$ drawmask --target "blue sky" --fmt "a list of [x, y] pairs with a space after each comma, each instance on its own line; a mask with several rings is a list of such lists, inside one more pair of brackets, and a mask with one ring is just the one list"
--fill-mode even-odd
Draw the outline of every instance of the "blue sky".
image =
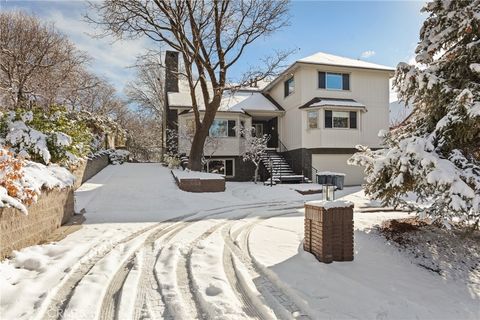
[[[289, 58], [289, 63], [319, 51], [365, 60], [395, 67], [399, 61], [412, 61], [414, 49], [418, 40], [419, 31], [425, 16], [419, 12], [424, 2], [411, 1], [292, 1], [290, 5], [290, 26], [284, 28], [266, 39], [260, 39], [249, 48], [243, 57], [230, 73], [232, 80], [241, 76], [242, 71], [253, 65], [257, 65], [260, 58], [267, 56], [275, 50], [290, 49], [297, 49], [296, 53]], [[113, 42], [113, 39], [94, 39], [88, 35], [96, 33], [94, 27], [83, 21], [82, 17], [88, 8], [83, 1], [24, 1], [0, 0], [0, 10], [22, 9], [35, 14], [43, 20], [54, 22], [58, 29], [69, 36], [80, 49], [89, 53], [92, 59], [90, 66], [92, 70], [112, 83], [120, 93], [126, 83], [134, 79], [134, 71], [129, 67], [134, 64], [136, 56], [141, 54], [151, 44], [144, 38]]]

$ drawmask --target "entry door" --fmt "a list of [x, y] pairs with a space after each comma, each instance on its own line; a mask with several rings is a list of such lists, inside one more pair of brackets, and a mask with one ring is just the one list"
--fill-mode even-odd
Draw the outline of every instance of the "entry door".
[[254, 130], [255, 128], [254, 135], [257, 137], [262, 137], [264, 135], [263, 124], [264, 123], [255, 123], [253, 124]]

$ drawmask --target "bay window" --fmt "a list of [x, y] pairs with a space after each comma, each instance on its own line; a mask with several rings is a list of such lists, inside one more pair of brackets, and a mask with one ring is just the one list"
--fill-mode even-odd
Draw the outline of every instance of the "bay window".
[[215, 119], [212, 124], [209, 130], [209, 135], [212, 137], [235, 137], [236, 135], [236, 121], [234, 120], [219, 119]]
[[325, 110], [325, 128], [344, 128], [357, 129], [357, 111], [341, 111]]
[[314, 129], [318, 128], [318, 111], [316, 110], [314, 111], [308, 111], [307, 115], [308, 121], [308, 128], [310, 129]]

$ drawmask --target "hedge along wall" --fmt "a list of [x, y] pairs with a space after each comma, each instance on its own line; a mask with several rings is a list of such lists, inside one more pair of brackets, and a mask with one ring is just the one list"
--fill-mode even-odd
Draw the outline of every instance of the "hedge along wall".
[[74, 215], [74, 205], [73, 188], [67, 188], [62, 190], [56, 189], [43, 191], [37, 202], [28, 207], [28, 215], [23, 214], [21, 211], [15, 208], [0, 208], [0, 258], [2, 259], [11, 254], [12, 250], [16, 250], [42, 242], [55, 230], [68, 221]]
[[18, 250], [22, 248], [40, 243], [49, 237], [49, 235], [72, 217], [74, 213], [74, 190], [78, 188], [83, 182], [89, 179], [99, 172], [109, 164], [109, 159], [108, 155], [102, 155], [90, 160], [83, 162], [73, 173], [76, 179], [75, 185], [71, 188], [62, 189], [44, 190], [40, 196], [37, 202], [28, 207], [28, 215], [24, 214], [16, 208], [0, 208], [0, 260], [10, 255], [13, 250]]

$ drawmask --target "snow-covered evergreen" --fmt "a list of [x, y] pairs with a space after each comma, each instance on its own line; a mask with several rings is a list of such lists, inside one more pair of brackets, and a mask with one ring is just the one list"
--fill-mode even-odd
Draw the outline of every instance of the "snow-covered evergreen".
[[413, 107], [413, 112], [404, 125], [388, 133], [382, 133], [386, 149], [374, 151], [360, 145], [360, 152], [350, 159], [350, 163], [364, 166], [367, 174], [366, 192], [388, 205], [398, 205], [405, 204], [401, 199], [407, 192], [414, 192], [421, 198], [428, 198], [433, 204], [424, 210], [416, 208], [432, 217], [447, 221], [455, 217], [479, 223], [480, 217], [480, 75], [478, 66], [480, 62], [480, 0], [471, 1], [434, 1], [426, 4], [423, 10], [429, 14], [420, 32], [420, 41], [416, 49], [416, 65], [400, 63], [397, 68], [394, 84], [398, 90], [399, 98]]

